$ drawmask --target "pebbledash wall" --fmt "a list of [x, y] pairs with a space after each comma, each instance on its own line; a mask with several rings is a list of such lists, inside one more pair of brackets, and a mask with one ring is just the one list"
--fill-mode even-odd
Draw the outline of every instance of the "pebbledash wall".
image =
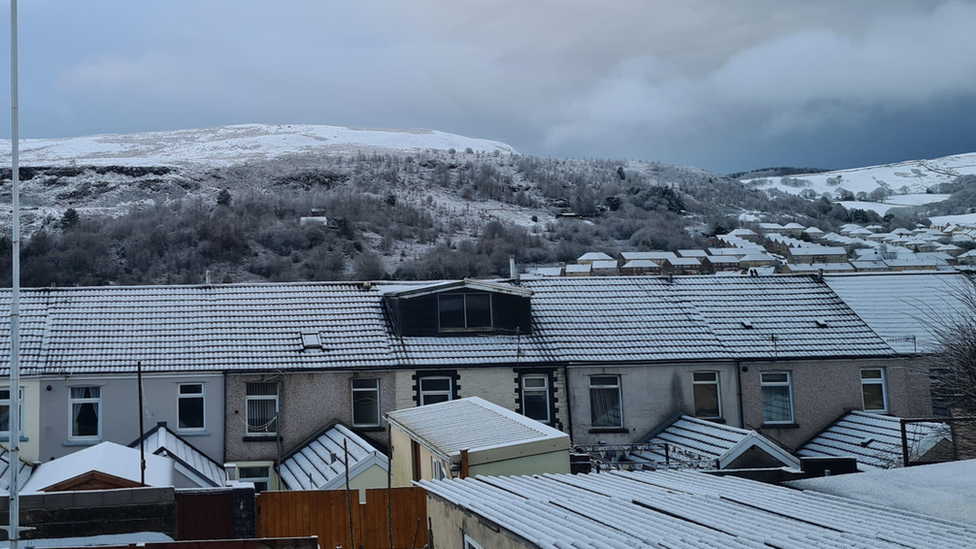
[[[279, 448], [273, 437], [257, 437], [246, 434], [246, 383], [276, 381], [280, 383], [278, 400], [279, 418], [278, 434], [281, 446], [280, 455], [283, 456], [335, 420], [342, 422], [362, 436], [371, 439], [382, 447], [386, 445], [386, 423], [382, 416], [396, 407], [394, 372], [365, 370], [356, 372], [342, 371], [287, 373], [227, 374], [226, 437], [226, 462], [274, 462], [279, 456]], [[352, 401], [352, 382], [354, 378], [379, 379], [381, 426], [358, 428], [353, 424]]]
[[[143, 374], [144, 406], [139, 407], [137, 378], [135, 374], [46, 377], [38, 379], [40, 429], [38, 433], [39, 461], [48, 461], [68, 454], [106, 440], [127, 446], [139, 438], [139, 414], [144, 413], [144, 426], [147, 432], [159, 422], [166, 422], [168, 427], [213, 459], [219, 461], [223, 459], [224, 428], [224, 388], [223, 373]], [[70, 435], [71, 424], [70, 387], [95, 386], [100, 388], [99, 412], [101, 423], [101, 437], [96, 439], [74, 440]], [[178, 387], [184, 383], [199, 383], [204, 385], [205, 397], [205, 427], [201, 430], [180, 430], [178, 420]]]
[[[789, 449], [794, 449], [808, 440], [847, 411], [863, 409], [860, 371], [866, 368], [881, 368], [885, 371], [889, 414], [899, 417], [929, 417], [932, 413], [932, 401], [928, 371], [923, 361], [907, 358], [838, 360], [741, 362], [741, 372], [745, 428], [761, 430], [763, 434], [778, 441]], [[762, 411], [762, 399], [760, 372], [789, 372], [792, 377], [794, 423], [788, 426], [764, 425]]]
[[[572, 406], [572, 431], [570, 435], [575, 444], [594, 444], [604, 442], [610, 444], [635, 442], [677, 413], [695, 415], [693, 372], [717, 372], [719, 380], [719, 388], [722, 412], [722, 421], [738, 427], [738, 414], [737, 391], [734, 362], [710, 363], [703, 362], [686, 364], [642, 364], [615, 366], [598, 366], [572, 365], [567, 368], [569, 380], [569, 401]], [[594, 376], [619, 376], [623, 422], [623, 427], [593, 427], [591, 418], [590, 379]]]

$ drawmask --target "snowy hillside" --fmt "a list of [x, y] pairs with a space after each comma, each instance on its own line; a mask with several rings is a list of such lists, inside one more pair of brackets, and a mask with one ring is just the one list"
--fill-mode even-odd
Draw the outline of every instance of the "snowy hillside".
[[968, 153], [927, 160], [915, 160], [883, 165], [812, 174], [798, 175], [787, 178], [752, 179], [748, 180], [764, 190], [774, 189], [791, 194], [810, 194], [804, 190], [810, 190], [818, 196], [829, 193], [836, 197], [842, 188], [856, 195], [862, 192], [869, 195], [878, 188], [885, 187], [894, 194], [884, 201], [887, 207], [900, 205], [909, 206], [935, 202], [946, 199], [945, 195], [927, 195], [926, 190], [937, 184], [951, 182], [960, 175], [976, 174], [976, 153]]
[[[513, 148], [501, 142], [472, 138], [431, 130], [395, 130], [315, 125], [275, 125], [249, 124], [189, 130], [127, 134], [112, 134], [60, 139], [29, 139], [21, 141], [21, 164], [25, 166], [37, 165], [52, 166], [73, 164], [99, 166], [117, 165], [126, 166], [176, 166], [202, 164], [212, 167], [273, 158], [287, 154], [325, 152], [350, 152], [367, 148], [404, 151], [432, 149], [463, 151], [468, 148], [478, 152], [516, 153]], [[0, 140], [0, 163], [10, 164], [10, 140]]]

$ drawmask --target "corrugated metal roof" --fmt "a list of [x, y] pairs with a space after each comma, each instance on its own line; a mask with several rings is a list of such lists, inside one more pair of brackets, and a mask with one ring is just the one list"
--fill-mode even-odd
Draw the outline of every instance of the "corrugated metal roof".
[[546, 439], [566, 439], [568, 449], [568, 435], [555, 429], [477, 397], [471, 397], [457, 400], [388, 412], [387, 419], [395, 426], [444, 456], [450, 456], [462, 450], [477, 450], [492, 447], [506, 446]]
[[[800, 448], [795, 454], [801, 457], [855, 457], [859, 463], [870, 467], [889, 468], [901, 466], [903, 461], [900, 420], [894, 417], [857, 411], [852, 411], [829, 426]], [[917, 459], [926, 453], [939, 441], [952, 439], [948, 425], [940, 423], [906, 423], [910, 458]]]
[[[0, 447], [0, 493], [5, 494], [9, 492], [10, 484], [10, 452], [5, 448]], [[26, 484], [32, 472], [32, 466], [20, 460], [18, 471], [18, 486], [21, 488]]]
[[[643, 442], [654, 444], [662, 444], [666, 443], [682, 451], [691, 453], [709, 459], [717, 459], [726, 453], [748, 436], [750, 431], [682, 415], [678, 420], [656, 435]], [[659, 462], [663, 462], [665, 457], [662, 452], [643, 452], [632, 455], [632, 459], [638, 459]]]
[[[143, 437], [146, 452], [171, 458], [189, 469], [194, 473], [209, 482], [210, 486], [217, 487], [224, 486], [226, 481], [226, 475], [223, 467], [164, 426], [157, 426]], [[138, 448], [140, 440], [135, 440], [129, 447]]]
[[[319, 436], [292, 452], [290, 456], [282, 462], [279, 471], [280, 478], [290, 490], [323, 490], [334, 489], [345, 484], [346, 462], [348, 460], [350, 479], [354, 478], [357, 474], [375, 464], [384, 469], [388, 469], [388, 458], [362, 438], [341, 424], [337, 424], [327, 430]], [[349, 455], [342, 447], [345, 440]]]
[[[545, 475], [530, 477], [481, 477], [450, 481], [422, 481], [418, 484], [428, 491], [541, 548], [585, 547], [595, 549], [651, 547], [712, 548], [827, 548], [892, 549], [949, 547], [964, 548], [976, 546], [976, 528], [849, 499], [795, 490], [732, 477], [719, 477], [692, 471], [657, 471], [653, 472], [614, 472], [584, 475]], [[488, 547], [492, 540], [475, 540]]]

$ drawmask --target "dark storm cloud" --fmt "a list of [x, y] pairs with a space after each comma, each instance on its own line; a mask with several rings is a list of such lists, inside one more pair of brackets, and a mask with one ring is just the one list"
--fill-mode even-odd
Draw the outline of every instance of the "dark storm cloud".
[[648, 0], [496, 0], [484, 2], [436, 0], [340, 2], [189, 1], [76, 3], [21, 1], [22, 128], [26, 137], [172, 129], [247, 122], [302, 123], [432, 128], [505, 141], [528, 153], [573, 156], [658, 159], [725, 171], [772, 164], [843, 166], [976, 150], [976, 139], [963, 113], [976, 95], [976, 11], [974, 2], [890, 0], [885, 2], [798, 1]]

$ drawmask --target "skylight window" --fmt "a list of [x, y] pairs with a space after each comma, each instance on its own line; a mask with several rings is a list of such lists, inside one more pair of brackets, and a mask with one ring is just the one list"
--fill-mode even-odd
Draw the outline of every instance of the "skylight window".
[[302, 342], [305, 349], [310, 349], [314, 348], [321, 349], [322, 346], [318, 332], [308, 332], [301, 334]]

